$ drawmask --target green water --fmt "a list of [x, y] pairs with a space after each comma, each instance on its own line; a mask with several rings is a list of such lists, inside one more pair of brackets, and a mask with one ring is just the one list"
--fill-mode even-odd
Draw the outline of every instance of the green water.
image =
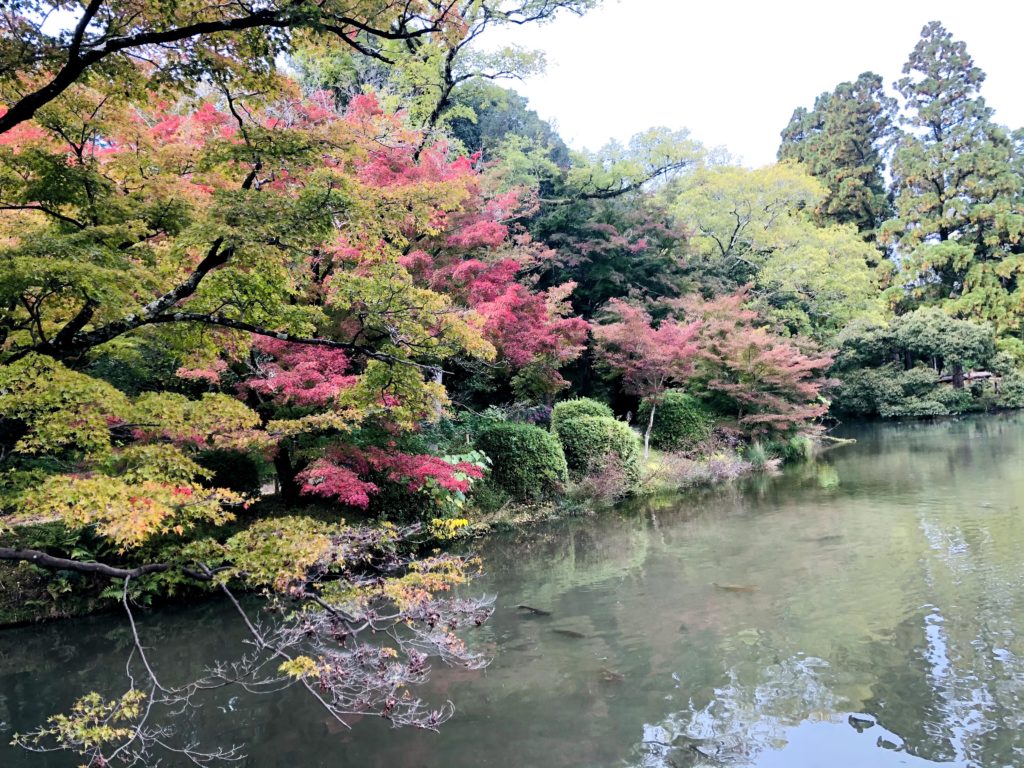
[[[497, 595], [495, 618], [472, 639], [494, 653], [494, 663], [481, 673], [436, 669], [425, 694], [433, 703], [454, 700], [458, 714], [439, 734], [395, 730], [368, 718], [340, 731], [303, 696], [220, 696], [179, 724], [179, 736], [209, 744], [246, 743], [246, 766], [338, 766], [418, 768], [601, 766], [785, 766], [1016, 766], [1024, 763], [1024, 417], [1006, 415], [930, 425], [876, 426], [847, 430], [859, 440], [784, 474], [685, 498], [648, 503], [594, 518], [577, 519], [480, 544], [488, 572], [472, 589]], [[30, 727], [92, 687], [119, 694], [129, 642], [119, 616], [110, 616], [0, 632], [0, 739]], [[145, 617], [140, 627], [161, 669], [183, 675], [241, 650], [233, 614], [216, 604]], [[31, 756], [0, 746], [1, 766], [65, 766], [72, 760]], [[520, 602], [551, 612], [548, 618], [515, 610]]]

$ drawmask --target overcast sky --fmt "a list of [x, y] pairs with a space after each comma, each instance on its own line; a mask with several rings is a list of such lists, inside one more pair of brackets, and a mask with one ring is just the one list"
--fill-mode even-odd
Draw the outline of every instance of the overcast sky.
[[542, 27], [516, 29], [514, 39], [523, 46], [545, 50], [548, 61], [547, 73], [514, 85], [542, 117], [553, 121], [572, 147], [596, 149], [613, 138], [623, 141], [647, 127], [689, 128], [695, 138], [710, 146], [722, 145], [751, 166], [773, 163], [781, 132], [796, 106], [811, 106], [816, 95], [869, 69], [880, 74], [889, 86], [897, 78], [925, 23], [938, 18], [967, 48], [988, 77], [981, 91], [1000, 122], [1014, 128], [1024, 126], [1024, 52], [1021, 45], [1024, 5], [1020, 0], [953, 2], [946, 0], [854, 0], [843, 2], [791, 0], [762, 1], [605, 0], [604, 6], [582, 17], [564, 16]]

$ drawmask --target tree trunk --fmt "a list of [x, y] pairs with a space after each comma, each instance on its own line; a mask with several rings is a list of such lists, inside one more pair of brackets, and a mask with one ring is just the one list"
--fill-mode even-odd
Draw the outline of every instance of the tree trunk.
[[952, 382], [953, 387], [957, 389], [964, 389], [965, 384], [964, 381], [964, 370], [962, 364], [957, 363], [953, 365]]
[[650, 439], [653, 429], [656, 407], [656, 402], [652, 399], [650, 412], [647, 427], [644, 436], [644, 456], [645, 462], [649, 457], [649, 447]]
[[299, 500], [300, 486], [296, 479], [297, 474], [301, 471], [302, 467], [293, 466], [288, 448], [282, 444], [274, 458], [274, 464], [278, 479], [281, 497], [284, 502], [294, 503]]
[[[444, 416], [444, 405], [439, 398], [433, 405], [434, 418], [439, 421]], [[432, 381], [436, 384], [442, 387], [443, 383], [443, 370], [439, 367], [433, 371]]]

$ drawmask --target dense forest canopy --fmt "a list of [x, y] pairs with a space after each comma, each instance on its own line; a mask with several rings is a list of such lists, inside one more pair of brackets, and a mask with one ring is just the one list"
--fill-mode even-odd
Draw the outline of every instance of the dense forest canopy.
[[[985, 75], [939, 22], [927, 24], [891, 96], [880, 76], [867, 72], [795, 110], [774, 165], [750, 170], [704, 149], [684, 131], [656, 128], [597, 152], [575, 152], [502, 81], [542, 67], [537, 51], [481, 48], [486, 33], [587, 11], [593, 0], [227, 3], [15, 2], [3, 10], [0, 62], [0, 510], [0, 555], [26, 579], [73, 578], [124, 608], [172, 595], [218, 592], [245, 616], [255, 653], [197, 680], [171, 683], [150, 667], [136, 633], [140, 682], [118, 696], [93, 694], [19, 743], [31, 749], [70, 749], [97, 766], [172, 750], [202, 764], [231, 753], [168, 743], [157, 721], [208, 687], [302, 687], [340, 723], [365, 712], [417, 727], [436, 728], [452, 711], [432, 710], [406, 687], [425, 679], [429, 655], [474, 668], [487, 662], [460, 633], [487, 620], [489, 603], [452, 596], [479, 563], [431, 549], [466, 528], [478, 510], [578, 493], [614, 498], [642, 491], [653, 444], [690, 457], [728, 450], [745, 457], [792, 456], [839, 415], [933, 416], [1024, 405], [1023, 135], [995, 124], [980, 92]], [[237, 592], [259, 593], [275, 620], [251, 621]]]

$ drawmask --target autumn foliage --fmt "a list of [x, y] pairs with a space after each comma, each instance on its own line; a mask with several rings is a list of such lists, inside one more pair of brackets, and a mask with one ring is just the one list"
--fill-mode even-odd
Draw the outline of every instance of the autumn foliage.
[[615, 321], [595, 326], [594, 335], [601, 357], [608, 368], [621, 375], [624, 390], [649, 402], [651, 406], [645, 433], [645, 456], [649, 451], [649, 443], [658, 401], [670, 387], [684, 384], [693, 372], [693, 361], [698, 351], [696, 339], [700, 326], [700, 321], [685, 324], [672, 319], [667, 319], [656, 325], [645, 310], [614, 298], [607, 306], [608, 313]]
[[[560, 392], [625, 394], [647, 403], [646, 454], [657, 409], [670, 388], [687, 389], [755, 440], [803, 430], [824, 415], [829, 355], [778, 328], [800, 329], [829, 311], [830, 296], [843, 296], [849, 316], [861, 311], [868, 281], [864, 242], [849, 250], [854, 287], [824, 284], [775, 254], [791, 230], [691, 268], [684, 253], [713, 235], [683, 221], [702, 205], [682, 206], [675, 173], [699, 179], [703, 152], [685, 133], [656, 129], [600, 153], [561, 153], [513, 135], [466, 150], [454, 122], [473, 121], [457, 86], [537, 66], [524, 51], [465, 54], [483, 28], [547, 20], [559, 9], [583, 11], [593, 0], [525, 0], [517, 4], [405, 2], [258, 4], [15, 3], [0, 38], [0, 526], [15, 534], [29, 522], [58, 526], [67, 536], [38, 547], [0, 545], [0, 560], [114, 580], [121, 588], [103, 591], [131, 616], [137, 596], [218, 592], [240, 613], [254, 652], [180, 687], [159, 684], [133, 620], [134, 650], [127, 670], [153, 682], [150, 695], [87, 696], [19, 743], [29, 748], [71, 749], [99, 766], [113, 753], [126, 765], [148, 764], [167, 749], [197, 765], [235, 757], [229, 749], [203, 755], [164, 743], [173, 729], [146, 723], [153, 705], [183, 713], [198, 691], [239, 684], [245, 691], [303, 688], [340, 726], [367, 712], [400, 724], [433, 729], [451, 715], [450, 705], [432, 711], [407, 688], [426, 679], [429, 655], [475, 670], [487, 662], [460, 634], [488, 618], [492, 605], [454, 592], [479, 566], [475, 559], [425, 551], [466, 528], [474, 494], [484, 486], [497, 503], [550, 501], [602, 471], [594, 492], [610, 498], [639, 488], [642, 470], [635, 431], [603, 405], [572, 428], [539, 426]], [[355, 89], [277, 71], [279, 57], [300, 49], [307, 63], [340, 54], [341, 69], [377, 68]], [[811, 309], [767, 307], [744, 291], [704, 300], [745, 276], [755, 254], [773, 302], [794, 294]], [[799, 225], [798, 253], [827, 261], [830, 238], [807, 235], [802, 202], [783, 223]], [[47, 9], [83, 14], [74, 28], [52, 35], [33, 21]], [[273, 620], [251, 620], [235, 590], [258, 593]], [[239, 461], [253, 468], [254, 485], [239, 491], [223, 466]], [[280, 501], [265, 505], [260, 484]]]
[[[700, 323], [700, 346], [694, 382], [713, 405], [735, 417], [740, 427], [754, 438], [787, 436], [824, 416], [829, 406], [822, 393], [828, 383], [824, 375], [833, 360], [830, 355], [798, 347], [794, 340], [781, 337], [759, 322], [757, 313], [744, 307], [748, 295], [743, 291], [709, 301], [691, 300], [684, 302], [687, 316]], [[810, 347], [810, 342], [803, 340], [804, 347]]]

